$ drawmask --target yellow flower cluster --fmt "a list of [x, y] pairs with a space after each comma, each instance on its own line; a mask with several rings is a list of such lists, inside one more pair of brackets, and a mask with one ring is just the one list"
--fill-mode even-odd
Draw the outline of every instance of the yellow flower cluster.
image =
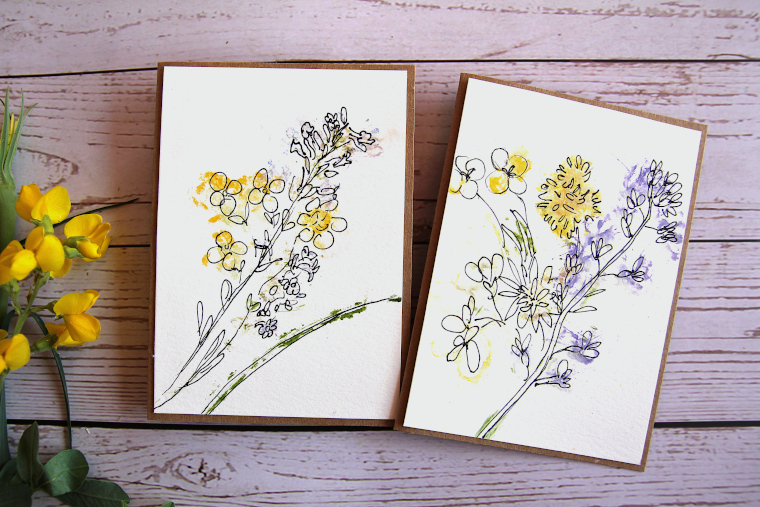
[[[16, 295], [14, 306], [22, 323], [32, 312], [32, 301], [37, 290], [51, 278], [60, 278], [67, 274], [74, 258], [81, 258], [89, 262], [104, 256], [110, 242], [110, 224], [104, 222], [98, 214], [79, 215], [69, 219], [64, 228], [65, 240], [59, 238], [54, 234], [53, 226], [65, 221], [71, 209], [70, 196], [65, 188], [57, 186], [43, 194], [37, 185], [23, 185], [14, 208], [19, 217], [35, 225], [23, 243], [13, 240], [0, 253], [0, 288], [12, 295], [19, 293], [18, 283], [33, 274], [34, 278], [32, 295], [28, 301], [26, 309], [22, 311]], [[47, 323], [47, 347], [76, 346], [96, 340], [100, 333], [100, 324], [96, 318], [86, 313], [99, 297], [99, 292], [92, 290], [81, 293], [67, 294], [57, 301], [41, 308], [53, 310], [56, 319], [63, 319], [61, 324]], [[16, 370], [28, 362], [31, 349], [27, 338], [19, 332], [8, 338], [8, 332], [0, 329], [0, 378], [10, 371]]]

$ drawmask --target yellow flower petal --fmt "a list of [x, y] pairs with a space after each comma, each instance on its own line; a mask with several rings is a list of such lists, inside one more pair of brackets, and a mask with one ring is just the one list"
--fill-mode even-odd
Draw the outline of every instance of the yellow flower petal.
[[88, 314], [78, 314], [74, 315], [68, 315], [64, 316], [64, 322], [73, 340], [80, 342], [92, 342], [98, 338], [101, 330], [100, 322], [94, 317]]
[[15, 205], [15, 209], [19, 216], [30, 223], [32, 218], [31, 212], [34, 207], [41, 198], [42, 196], [39, 188], [35, 183], [30, 185], [25, 185], [21, 188], [18, 199]]
[[67, 238], [75, 236], [79, 236], [90, 237], [91, 233], [97, 229], [102, 223], [102, 216], [95, 214], [84, 214], [72, 218], [64, 227], [64, 232]]
[[508, 188], [509, 179], [506, 174], [502, 170], [498, 170], [493, 172], [489, 175], [487, 183], [489, 188], [493, 193], [497, 194], [501, 194], [505, 193]]
[[65, 254], [60, 239], [53, 235], [45, 235], [40, 245], [35, 251], [35, 256], [38, 264], [43, 272], [56, 271], [62, 269], [65, 259]]
[[18, 240], [12, 240], [5, 248], [0, 254], [0, 263], [8, 261], [13, 258], [14, 255], [23, 249], [23, 247]]
[[12, 337], [0, 340], [0, 354], [7, 366], [11, 371], [15, 370], [25, 365], [29, 361], [31, 353], [29, 343], [26, 337], [22, 334], [17, 334]]
[[50, 273], [51, 277], [55, 279], [60, 278], [66, 275], [69, 271], [72, 265], [73, 259], [65, 259], [63, 265], [60, 270], [55, 270]]
[[6, 338], [8, 333], [7, 332], [7, 331], [0, 329], [0, 340]]
[[58, 315], [72, 315], [81, 314], [89, 310], [98, 298], [99, 296], [99, 292], [92, 290], [88, 290], [83, 293], [73, 293], [65, 295], [54, 305], [54, 312]]
[[17, 253], [14, 257], [10, 268], [10, 272], [15, 279], [20, 280], [26, 277], [37, 265], [34, 253], [28, 250], [23, 250]]
[[46, 323], [45, 326], [49, 334], [58, 335], [58, 339], [53, 346], [55, 347], [64, 346], [81, 346], [84, 342], [75, 341], [71, 336], [65, 324]]
[[71, 208], [70, 198], [68, 192], [64, 187], [56, 186], [42, 196], [31, 210], [31, 217], [36, 220], [41, 220], [47, 214], [50, 218], [53, 224], [59, 223], [64, 220], [69, 213]]
[[108, 233], [111, 229], [111, 225], [108, 223], [102, 223], [92, 231], [92, 233], [88, 236], [92, 242], [101, 245], [105, 239]]
[[78, 242], [76, 247], [80, 254], [81, 254], [88, 260], [94, 260], [100, 258], [99, 248], [98, 245], [92, 242], [88, 239], [86, 239]]
[[29, 250], [34, 251], [40, 246], [45, 235], [43, 227], [35, 227], [28, 235], [25, 242], [25, 248]]
[[4, 360], [0, 356], [0, 372], [4, 372], [7, 367], [7, 366]]

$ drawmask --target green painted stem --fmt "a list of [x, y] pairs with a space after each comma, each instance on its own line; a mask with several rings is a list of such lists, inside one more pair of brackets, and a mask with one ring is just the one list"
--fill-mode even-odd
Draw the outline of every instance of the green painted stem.
[[330, 316], [313, 323], [291, 336], [286, 334], [280, 337], [280, 341], [255, 360], [244, 370], [233, 377], [220, 389], [216, 395], [203, 410], [203, 414], [209, 415], [225, 400], [227, 396], [247, 378], [273, 359], [282, 352], [301, 339], [310, 334], [335, 321], [351, 318], [355, 315], [366, 310], [369, 305], [385, 301], [400, 302], [401, 298], [394, 296], [358, 304], [346, 309], [332, 312]]
[[55, 360], [59, 375], [65, 400], [66, 415], [68, 432], [68, 445], [69, 449], [73, 449], [73, 434], [72, 429], [70, 405], [66, 379], [65, 376], [63, 367], [60, 356], [56, 348], [50, 348], [51, 351]]

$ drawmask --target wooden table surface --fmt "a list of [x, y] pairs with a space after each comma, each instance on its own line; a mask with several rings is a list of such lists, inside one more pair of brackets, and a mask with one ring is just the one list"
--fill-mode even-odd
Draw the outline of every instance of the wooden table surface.
[[[531, 1], [466, 0], [310, 2], [107, 1], [98, 3], [45, 0], [33, 2], [5, 1], [0, 16], [0, 86], [10, 86], [15, 104], [22, 90], [38, 105], [28, 119], [14, 168], [18, 184], [66, 185], [78, 211], [137, 197], [137, 203], [103, 213], [114, 229], [114, 240], [105, 261], [77, 265], [58, 288], [65, 290], [99, 289], [102, 295], [93, 312], [102, 322], [102, 338], [84, 348], [62, 351], [68, 377], [77, 445], [91, 461], [91, 476], [116, 480], [133, 499], [132, 506], [150, 506], [173, 500], [183, 506], [226, 506], [288, 504], [486, 505], [513, 502], [566, 505], [759, 504], [760, 500], [760, 175], [760, 6], [756, 1], [643, 1], [637, 6], [617, 0], [587, 0], [578, 6], [542, 7]], [[416, 99], [413, 293], [419, 288], [460, 72], [479, 73], [710, 125], [684, 277], [646, 473], [392, 432], [388, 430], [188, 426], [146, 422], [150, 264], [151, 185], [157, 61], [233, 61], [410, 62], [417, 65]], [[51, 358], [37, 357], [9, 378], [8, 391], [13, 449], [23, 428], [34, 420], [40, 421], [42, 460], [64, 448], [64, 406]], [[199, 98], [199, 107], [226, 107], [222, 97]], [[56, 505], [55, 501], [37, 494], [38, 505]]]

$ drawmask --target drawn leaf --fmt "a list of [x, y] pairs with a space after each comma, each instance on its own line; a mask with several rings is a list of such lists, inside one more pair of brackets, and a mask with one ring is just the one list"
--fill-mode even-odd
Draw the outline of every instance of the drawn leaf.
[[595, 289], [586, 294], [586, 297], [592, 297], [596, 295], [600, 294], [606, 291], [608, 289]]
[[221, 285], [220, 295], [222, 304], [224, 307], [229, 300], [232, 294], [232, 285], [230, 281], [225, 279]]
[[290, 221], [290, 222], [285, 223], [283, 224], [282, 229], [283, 231], [287, 231], [291, 229], [296, 226], [295, 222]]
[[573, 313], [583, 313], [595, 311], [597, 310], [597, 308], [592, 306], [585, 306], [573, 311]]
[[334, 177], [338, 175], [338, 172], [336, 171], [331, 170], [327, 170], [323, 173], [326, 178], [330, 178]]

